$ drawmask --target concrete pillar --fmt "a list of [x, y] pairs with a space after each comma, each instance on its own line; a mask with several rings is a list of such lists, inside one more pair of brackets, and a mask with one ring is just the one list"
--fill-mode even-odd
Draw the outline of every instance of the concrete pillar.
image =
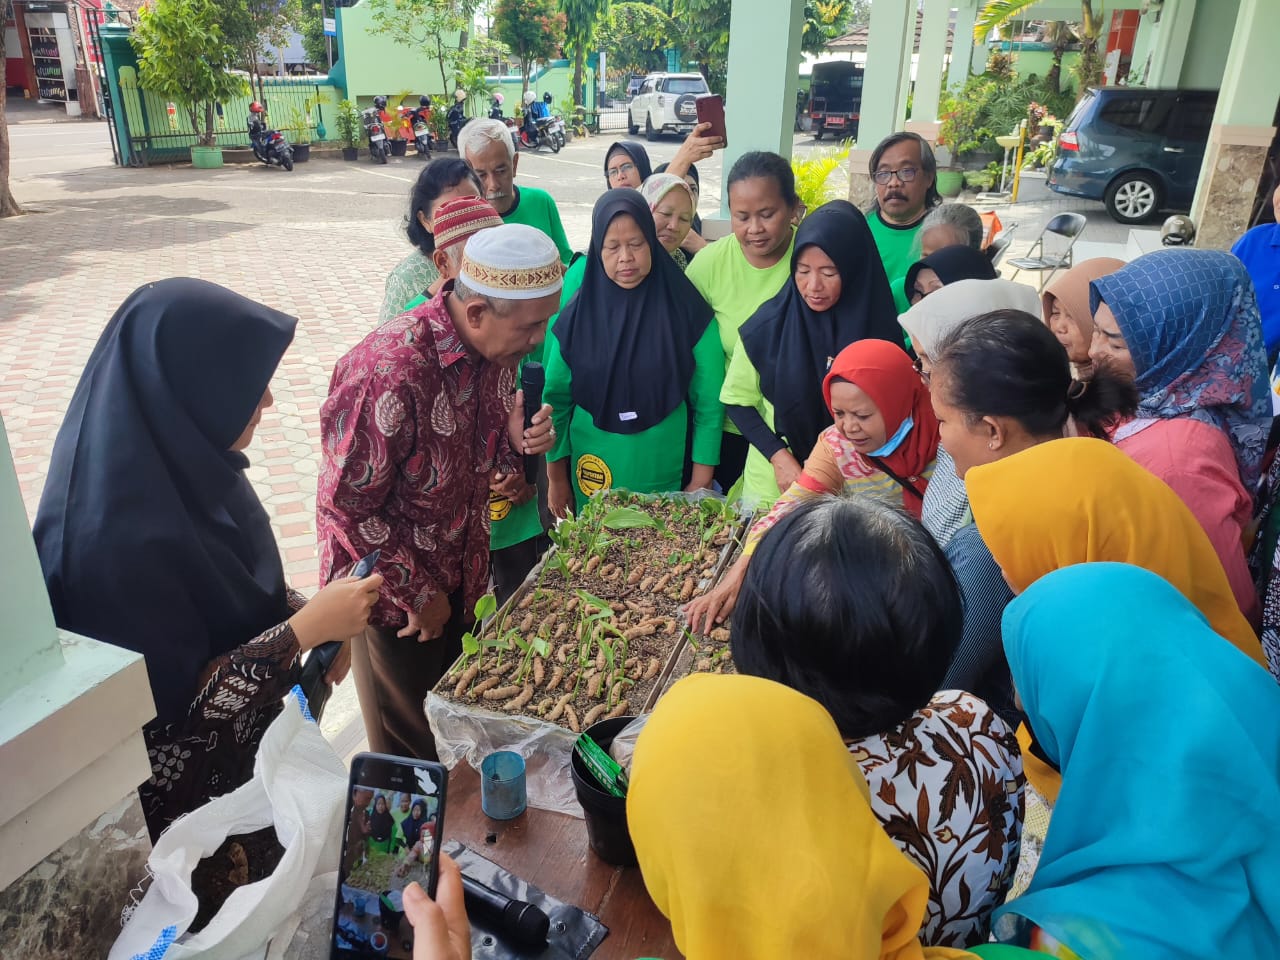
[[727, 174], [736, 159], [753, 150], [773, 151], [789, 158], [792, 152], [796, 96], [799, 79], [800, 48], [804, 22], [803, 14], [804, 0], [778, 0], [770, 3], [736, 3], [732, 5], [727, 73], [726, 133], [728, 142], [723, 160], [725, 174], [721, 200], [721, 216], [728, 218]]
[[[939, 107], [951, 0], [925, 0], [911, 116], [906, 128], [920, 134], [932, 142], [936, 141], [939, 125]], [[955, 44], [960, 45], [958, 35]]]
[[1161, 9], [1149, 73], [1146, 85], [1150, 87], [1178, 87], [1194, 19], [1197, 0], [1165, 0]]
[[1227, 250], [1245, 230], [1268, 150], [1276, 131], [1273, 125], [1280, 94], [1280, 58], [1275, 55], [1275, 38], [1280, 35], [1280, 5], [1273, 0], [1241, 0], [1213, 123], [1191, 215], [1197, 226], [1197, 246]]
[[947, 86], [948, 90], [955, 91], [962, 87], [970, 75], [976, 46], [973, 41], [973, 31], [978, 9], [978, 0], [956, 0], [956, 21], [954, 29], [950, 68], [948, 73]]
[[913, 46], [916, 4], [913, 0], [879, 0], [872, 7], [869, 29], [867, 61], [864, 78], [864, 94], [855, 149], [850, 153], [850, 201], [861, 207], [869, 203], [873, 195], [872, 182], [867, 172], [869, 159], [875, 146], [887, 135], [900, 129], [905, 118], [906, 98], [901, 81], [905, 69], [909, 71]]

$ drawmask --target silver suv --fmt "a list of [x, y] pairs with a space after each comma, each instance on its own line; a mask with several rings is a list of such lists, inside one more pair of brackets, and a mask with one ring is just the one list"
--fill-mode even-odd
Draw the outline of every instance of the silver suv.
[[689, 134], [697, 122], [696, 98], [709, 92], [705, 79], [700, 73], [679, 74], [654, 73], [648, 75], [628, 107], [628, 127], [630, 135], [636, 135], [643, 125], [647, 139], [656, 140], [661, 133]]

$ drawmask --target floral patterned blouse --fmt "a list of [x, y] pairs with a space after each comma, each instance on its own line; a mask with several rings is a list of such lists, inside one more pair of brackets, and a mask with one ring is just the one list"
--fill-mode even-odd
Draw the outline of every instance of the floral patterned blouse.
[[416, 249], [396, 265], [386, 279], [384, 299], [379, 312], [378, 323], [384, 324], [404, 312], [406, 305], [418, 297], [439, 279], [439, 273], [430, 257]]
[[[153, 842], [171, 822], [215, 797], [236, 789], [252, 777], [259, 741], [281, 709], [283, 697], [297, 680], [300, 652], [297, 640], [287, 620], [207, 664], [199, 691], [184, 721], [161, 726], [149, 725], [143, 730], [152, 768], [151, 778], [138, 789]], [[289, 607], [297, 612], [307, 601], [299, 592], [289, 590]]]
[[961, 691], [942, 691], [897, 729], [850, 742], [849, 750], [868, 781], [873, 809], [890, 837], [930, 877], [930, 899], [919, 939], [926, 945], [964, 948], [987, 941], [992, 911], [1005, 900], [1017, 867], [1023, 815], [1024, 776], [1016, 735], [983, 700]]
[[515, 372], [472, 356], [458, 336], [445, 304], [453, 286], [448, 283], [437, 297], [375, 329], [337, 363], [321, 413], [322, 461], [316, 497], [322, 583], [327, 583], [354, 562], [376, 549], [382, 551], [377, 571], [384, 576], [381, 596], [371, 612], [370, 623], [382, 627], [403, 627], [407, 611], [419, 611], [440, 592], [450, 595], [461, 588], [465, 610], [470, 610], [487, 588], [489, 552], [489, 476], [497, 467], [510, 474], [522, 469], [508, 439], [507, 424], [515, 393]]

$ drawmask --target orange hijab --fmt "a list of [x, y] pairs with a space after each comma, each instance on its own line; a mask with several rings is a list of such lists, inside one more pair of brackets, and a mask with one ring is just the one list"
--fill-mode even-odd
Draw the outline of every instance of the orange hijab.
[[[929, 392], [914, 368], [911, 359], [901, 347], [889, 341], [867, 339], [855, 342], [841, 351], [834, 359], [823, 381], [823, 393], [828, 409], [832, 409], [831, 384], [838, 379], [856, 385], [871, 398], [883, 415], [887, 437], [892, 438], [910, 418], [912, 425], [893, 451], [881, 457], [862, 456], [884, 472], [908, 482], [922, 495], [927, 487], [926, 469], [936, 460], [939, 441], [939, 426], [929, 398]], [[914, 518], [920, 518], [923, 500], [903, 486], [903, 506]]]
[[[1180, 498], [1168, 486], [1109, 443], [1093, 438], [1068, 438], [1037, 445], [1002, 460], [970, 469], [965, 478], [971, 509], [980, 534], [1015, 592], [1020, 593], [1049, 572], [1075, 564], [1102, 561], [1128, 563], [1158, 574], [1174, 586], [1205, 615], [1214, 630], [1266, 668], [1259, 639], [1237, 605], [1223, 567], [1202, 527]], [[1088, 597], [1080, 597], [1081, 609], [1087, 608]]]

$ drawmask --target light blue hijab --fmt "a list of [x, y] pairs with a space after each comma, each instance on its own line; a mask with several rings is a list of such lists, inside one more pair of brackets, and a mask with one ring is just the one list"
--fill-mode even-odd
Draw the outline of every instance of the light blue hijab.
[[1093, 563], [1067, 567], [1041, 578], [1006, 608], [1002, 625], [1007, 658], [1032, 731], [1064, 776], [1041, 860], [1027, 892], [994, 912], [997, 938], [1011, 926], [1009, 914], [1022, 915], [1084, 958], [1175, 960], [1275, 957], [1280, 937], [1280, 688], [1267, 672], [1211, 629], [1202, 614], [1163, 578], [1126, 564]]

